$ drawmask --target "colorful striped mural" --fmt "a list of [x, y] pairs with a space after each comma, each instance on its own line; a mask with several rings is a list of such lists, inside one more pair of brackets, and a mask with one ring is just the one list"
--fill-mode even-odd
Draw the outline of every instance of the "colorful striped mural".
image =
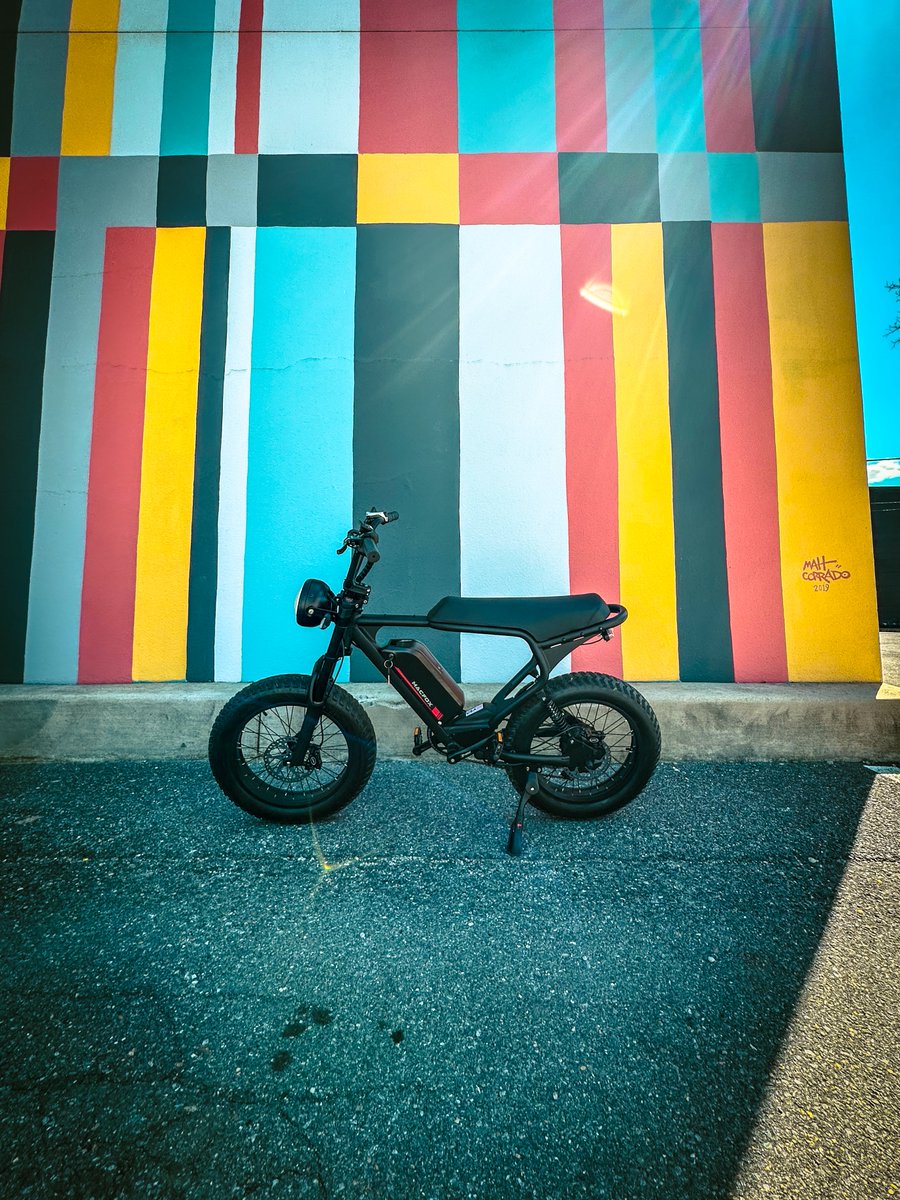
[[[830, 2], [825, 0], [172, 0], [14, 0], [0, 14], [0, 552], [0, 680], [14, 682], [250, 679], [309, 666], [325, 637], [296, 630], [291, 601], [304, 576], [341, 577], [333, 549], [355, 515], [372, 502], [401, 511], [373, 580], [377, 608], [424, 610], [443, 594], [549, 594], [597, 590], [631, 611], [619, 638], [575, 652], [573, 665], [643, 679], [752, 682], [877, 680], [880, 670]], [[521, 660], [521, 644], [438, 634], [433, 649], [462, 681], [505, 679]]]

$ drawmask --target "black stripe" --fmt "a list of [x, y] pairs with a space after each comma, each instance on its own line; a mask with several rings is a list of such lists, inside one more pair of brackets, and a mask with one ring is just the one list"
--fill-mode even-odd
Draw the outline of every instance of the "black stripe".
[[357, 211], [357, 154], [261, 154], [258, 160], [258, 226], [323, 227], [355, 226]]
[[843, 149], [834, 32], [831, 0], [749, 0], [751, 49], [751, 86], [757, 151], [784, 152], [838, 152]]
[[215, 631], [218, 541], [217, 533], [226, 342], [230, 246], [230, 230], [226, 228], [209, 228], [206, 235], [194, 475], [187, 644], [187, 681], [213, 681], [215, 666]]
[[157, 196], [157, 224], [161, 227], [203, 227], [206, 223], [206, 192], [208, 160], [206, 156], [179, 155], [159, 157]]
[[675, 222], [663, 224], [666, 313], [668, 336], [669, 394], [672, 453], [676, 580], [680, 678], [685, 681], [733, 681], [733, 668], [727, 583], [710, 224], [706, 222]]
[[[425, 612], [443, 595], [460, 593], [459, 503], [459, 234], [458, 225], [360, 225], [357, 238], [354, 441], [354, 517], [360, 516], [371, 504], [399, 511], [400, 521], [382, 530], [380, 548], [383, 559], [373, 571], [371, 611]], [[427, 634], [421, 637], [458, 680], [460, 660], [458, 634]], [[354, 655], [353, 675], [361, 679], [378, 678], [372, 666]]]
[[0, 408], [0, 562], [3, 568], [3, 583], [0, 587], [0, 683], [23, 681], [26, 630], [34, 530], [44, 365], [53, 263], [54, 233], [49, 231], [6, 231], [0, 289], [0, 379], [4, 395]]
[[9, 157], [11, 153], [11, 139], [15, 68], [17, 45], [17, 33], [21, 9], [21, 0], [4, 0], [0, 6], [0, 157]]

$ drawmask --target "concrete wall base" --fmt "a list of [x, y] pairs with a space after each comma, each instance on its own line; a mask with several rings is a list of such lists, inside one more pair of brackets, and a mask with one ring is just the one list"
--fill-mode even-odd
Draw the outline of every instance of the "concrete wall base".
[[[805, 684], [769, 685], [650, 683], [637, 685], [657, 712], [663, 736], [663, 756], [670, 760], [834, 760], [900, 763], [900, 690], [869, 684]], [[0, 685], [0, 760], [77, 760], [199, 758], [205, 756], [208, 733], [218, 710], [241, 685], [169, 683], [89, 686]], [[346, 686], [366, 708], [375, 727], [381, 757], [409, 757], [416, 718], [386, 684], [351, 684]], [[468, 685], [467, 698], [471, 704], [489, 698], [497, 689], [487, 685]]]

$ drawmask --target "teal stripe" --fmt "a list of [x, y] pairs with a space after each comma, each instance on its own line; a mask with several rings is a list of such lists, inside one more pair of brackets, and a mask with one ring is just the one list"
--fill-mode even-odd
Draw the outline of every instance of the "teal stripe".
[[170, 4], [167, 35], [160, 154], [165, 155], [205, 155], [208, 151], [209, 112], [215, 13], [215, 0], [181, 0], [176, 4]]
[[526, 30], [553, 31], [553, 0], [516, 0], [515, 4], [507, 0], [457, 0], [457, 26], [459, 30]]
[[467, 153], [531, 151], [535, 152], [556, 150], [553, 32], [460, 32], [458, 36], [459, 150]]
[[703, 79], [699, 4], [698, 0], [678, 0], [677, 15], [673, 13], [672, 0], [653, 0], [654, 35], [654, 74], [656, 98], [656, 127], [658, 150], [664, 153], [704, 151], [706, 147], [703, 96]]
[[259, 229], [257, 239], [248, 454], [242, 677], [248, 680], [283, 671], [307, 671], [324, 647], [328, 634], [298, 629], [291, 605], [305, 577], [320, 577], [337, 590], [345, 562], [334, 554], [352, 519], [354, 352], [356, 228], [271, 228]]

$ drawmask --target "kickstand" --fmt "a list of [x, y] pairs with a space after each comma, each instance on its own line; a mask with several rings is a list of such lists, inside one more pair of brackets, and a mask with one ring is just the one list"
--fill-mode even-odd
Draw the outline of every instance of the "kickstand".
[[536, 771], [529, 771], [524, 789], [520, 797], [516, 813], [510, 827], [507, 849], [507, 853], [513, 856], [521, 856], [523, 851], [523, 825], [525, 805], [530, 797], [537, 794], [539, 790], [538, 778]]

